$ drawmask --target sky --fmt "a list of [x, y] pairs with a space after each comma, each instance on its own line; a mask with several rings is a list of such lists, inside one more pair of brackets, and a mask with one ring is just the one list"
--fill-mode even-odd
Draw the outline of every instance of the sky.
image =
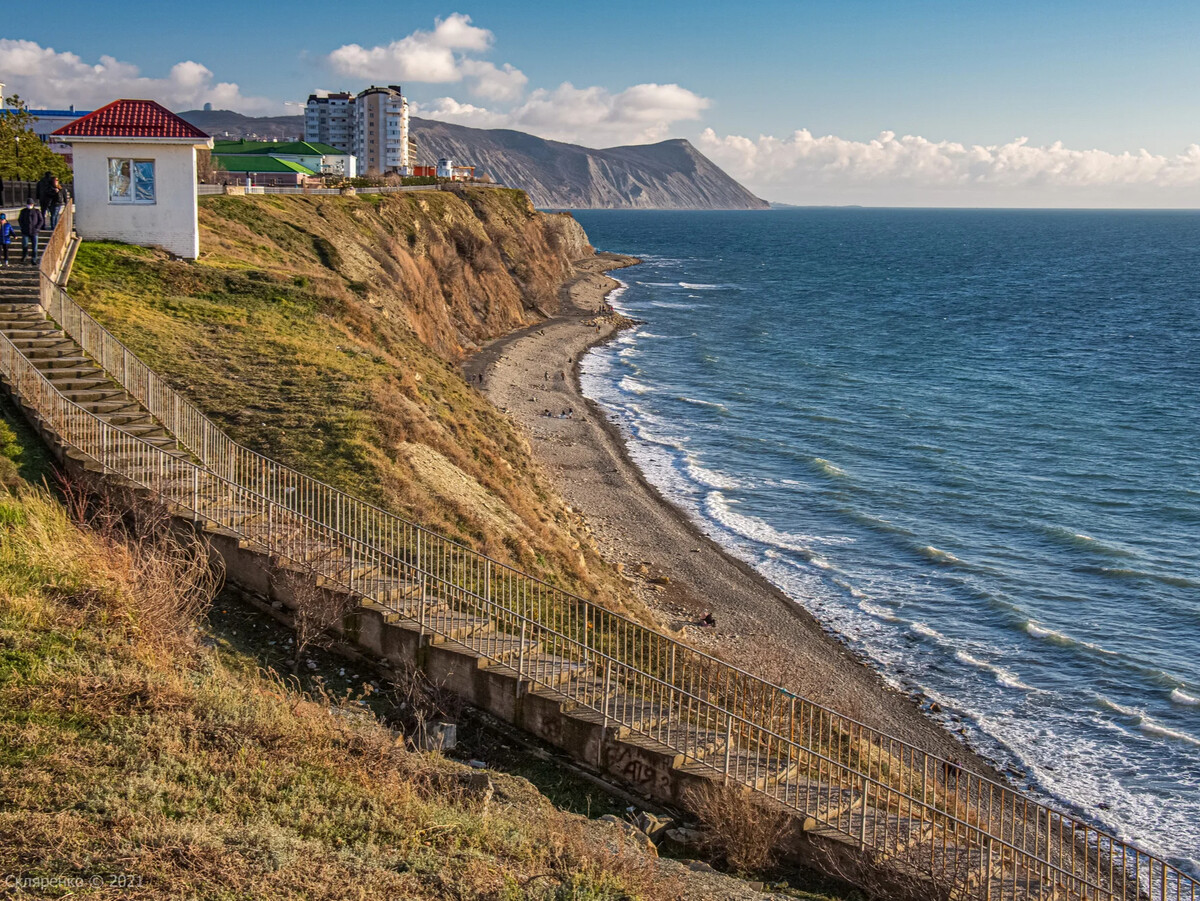
[[119, 97], [151, 97], [180, 112], [207, 103], [253, 115], [294, 115], [313, 90], [359, 90], [373, 83], [400, 83], [419, 115], [480, 127], [505, 127], [597, 147], [684, 137], [760, 196], [785, 203], [939, 206], [1200, 208], [1200, 4], [1193, 2], [1010, 2], [873, 0], [650, 3], [456, 2], [444, 7], [369, 2], [334, 4], [295, 0], [277, 6], [210, 0], [201, 6], [129, 0], [118, 6], [60, 0], [23, 6], [0, 30], [0, 81], [34, 106], [92, 108]]

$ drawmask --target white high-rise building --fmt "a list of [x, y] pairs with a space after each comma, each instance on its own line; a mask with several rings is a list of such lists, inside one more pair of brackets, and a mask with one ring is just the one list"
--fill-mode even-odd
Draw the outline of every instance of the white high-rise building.
[[349, 154], [355, 153], [355, 96], [347, 92], [310, 94], [305, 108], [305, 142], [329, 144]]
[[358, 94], [355, 100], [355, 152], [360, 173], [367, 175], [376, 175], [395, 172], [405, 175], [410, 174], [414, 161], [409, 135], [409, 118], [408, 103], [397, 84], [385, 87], [372, 86]]

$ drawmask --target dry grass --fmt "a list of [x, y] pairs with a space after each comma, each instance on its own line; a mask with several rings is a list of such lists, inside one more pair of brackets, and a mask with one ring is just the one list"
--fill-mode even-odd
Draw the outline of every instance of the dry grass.
[[[0, 873], [38, 877], [75, 877], [126, 873], [137, 881], [122, 898], [229, 897], [578, 898], [667, 898], [679, 893], [657, 883], [648, 861], [630, 852], [615, 853], [587, 822], [555, 810], [525, 781], [494, 775], [494, 798], [483, 806], [464, 787], [464, 768], [441, 758], [410, 753], [402, 738], [367, 716], [346, 716], [325, 698], [302, 694], [276, 675], [255, 672], [198, 642], [164, 642], [158, 629], [165, 603], [148, 578], [192, 592], [194, 563], [170, 545], [164, 559], [148, 563], [159, 544], [139, 537], [122, 548], [119, 526], [101, 525], [100, 530], [80, 529], [45, 491], [0, 496]], [[181, 618], [195, 603], [182, 599], [170, 609]]]
[[734, 869], [745, 872], [760, 872], [771, 867], [779, 860], [781, 852], [791, 837], [796, 819], [782, 809], [767, 805], [740, 786], [714, 783], [691, 792], [688, 799], [689, 808], [705, 826], [707, 851], [722, 858]]

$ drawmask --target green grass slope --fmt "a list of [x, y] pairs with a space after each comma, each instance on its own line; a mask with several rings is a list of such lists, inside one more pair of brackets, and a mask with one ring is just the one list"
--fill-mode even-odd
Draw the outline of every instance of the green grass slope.
[[83, 243], [68, 288], [77, 301], [243, 444], [571, 589], [589, 592], [620, 605], [619, 579], [601, 564], [578, 518], [566, 509], [533, 464], [524, 436], [461, 377], [455, 362], [479, 342], [535, 320], [558, 305], [558, 290], [574, 259], [591, 250], [572, 219], [536, 213], [520, 191], [481, 190], [347, 197], [264, 196], [203, 198], [200, 211], [202, 258], [194, 263], [171, 260], [163, 253], [119, 244]]

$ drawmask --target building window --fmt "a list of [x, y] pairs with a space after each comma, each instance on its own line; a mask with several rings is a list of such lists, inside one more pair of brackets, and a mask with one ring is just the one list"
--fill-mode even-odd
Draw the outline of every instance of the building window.
[[109, 186], [109, 203], [125, 203], [152, 204], [156, 203], [155, 164], [154, 160], [140, 160], [125, 158], [108, 158]]

